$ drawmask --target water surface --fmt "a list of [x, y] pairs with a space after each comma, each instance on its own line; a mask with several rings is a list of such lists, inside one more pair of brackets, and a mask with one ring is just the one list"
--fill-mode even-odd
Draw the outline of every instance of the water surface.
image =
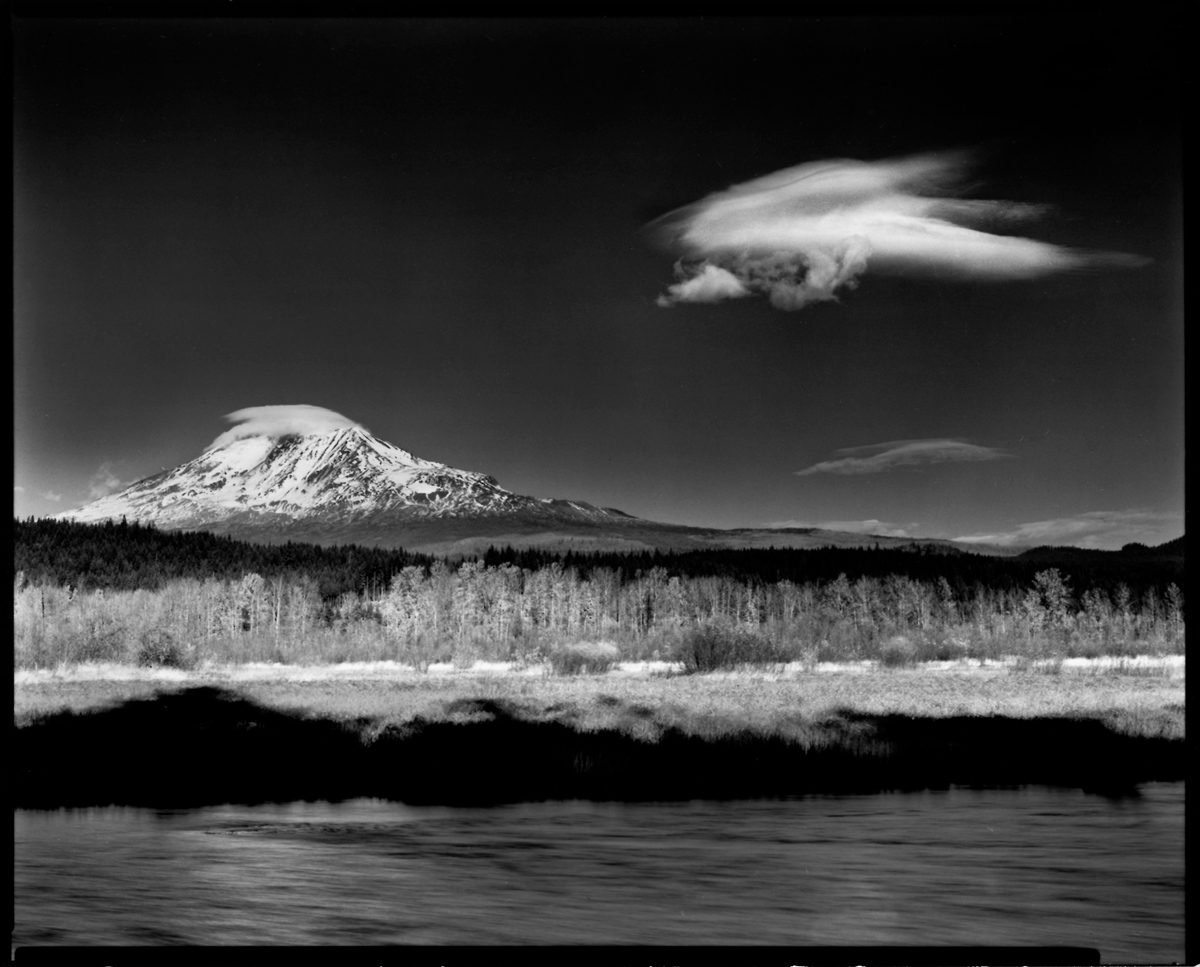
[[571, 801], [475, 808], [414, 807], [375, 800], [158, 811], [132, 808], [15, 812], [15, 942], [19, 944], [360, 945], [393, 944], [479, 944], [1068, 945], [1098, 947], [1104, 961], [1167, 962], [1184, 958], [1183, 782], [1143, 785], [1138, 796], [1113, 799], [1064, 789], [952, 790], [744, 801], [624, 804]]

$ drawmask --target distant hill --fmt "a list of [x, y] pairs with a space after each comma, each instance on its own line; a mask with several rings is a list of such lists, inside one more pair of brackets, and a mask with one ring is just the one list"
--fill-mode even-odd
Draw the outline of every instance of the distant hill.
[[1106, 550], [1061, 546], [1039, 546], [1022, 552], [1017, 555], [1020, 560], [1035, 561], [1046, 561], [1114, 562], [1136, 560], [1184, 561], [1184, 535], [1155, 547], [1137, 543], [1127, 544], [1118, 550]]

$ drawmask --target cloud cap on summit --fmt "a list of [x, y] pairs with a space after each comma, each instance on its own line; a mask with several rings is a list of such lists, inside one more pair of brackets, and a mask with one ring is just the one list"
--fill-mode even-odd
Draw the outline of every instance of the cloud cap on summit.
[[242, 408], [224, 416], [227, 421], [237, 424], [214, 439], [207, 449], [212, 450], [225, 446], [239, 439], [256, 436], [278, 437], [292, 434], [305, 435], [329, 433], [339, 429], [355, 427], [365, 429], [358, 423], [334, 411], [319, 406], [304, 404], [288, 405], [268, 405]]

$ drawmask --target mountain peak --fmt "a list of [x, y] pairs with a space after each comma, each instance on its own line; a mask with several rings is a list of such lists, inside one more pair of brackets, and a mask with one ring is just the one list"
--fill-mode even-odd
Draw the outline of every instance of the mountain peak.
[[580, 502], [540, 500], [505, 491], [492, 476], [421, 458], [375, 436], [368, 429], [334, 412], [311, 406], [266, 406], [239, 410], [227, 417], [239, 424], [217, 437], [200, 456], [175, 468], [140, 480], [125, 489], [58, 516], [85, 522], [125, 517], [170, 529], [206, 529], [235, 522], [240, 526], [263, 530], [287, 528], [300, 522], [332, 529], [353, 521], [358, 527], [377, 519], [382, 527], [431, 518], [533, 518], [543, 521], [594, 521], [624, 516]]
[[294, 435], [299, 436], [322, 435], [341, 429], [357, 428], [366, 431], [361, 425], [335, 411], [309, 404], [289, 404], [248, 407], [226, 414], [225, 419], [235, 425], [218, 436], [207, 449], [219, 448], [239, 438], [254, 436], [273, 438]]

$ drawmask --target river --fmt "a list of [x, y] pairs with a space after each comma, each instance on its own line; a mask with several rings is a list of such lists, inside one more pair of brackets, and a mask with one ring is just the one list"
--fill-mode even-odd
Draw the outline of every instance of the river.
[[15, 945], [281, 945], [472, 944], [1073, 945], [1099, 948], [1103, 961], [1168, 962], [1184, 959], [1184, 783], [1154, 783], [1120, 799], [1042, 787], [676, 803], [549, 802], [481, 808], [416, 807], [377, 800], [159, 810], [116, 808], [15, 812]]

